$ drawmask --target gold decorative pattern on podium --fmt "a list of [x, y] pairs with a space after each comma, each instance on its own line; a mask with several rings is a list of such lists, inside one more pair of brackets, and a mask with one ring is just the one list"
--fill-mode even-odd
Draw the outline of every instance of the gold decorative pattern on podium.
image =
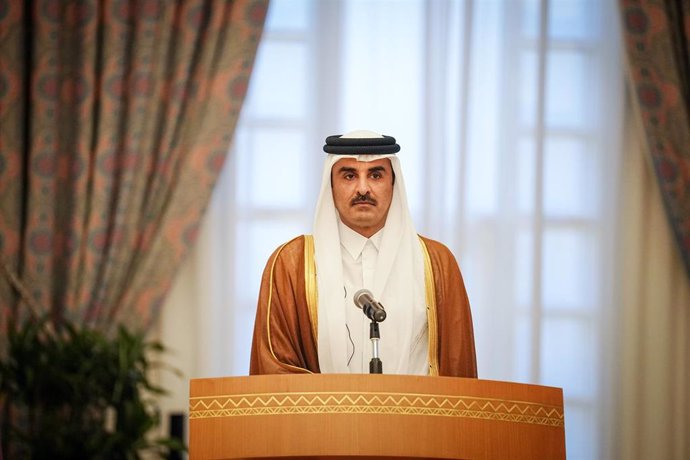
[[190, 398], [190, 419], [248, 416], [262, 416], [296, 414], [380, 414], [469, 418], [504, 421], [559, 427], [564, 427], [564, 414], [560, 407], [531, 402], [461, 396], [418, 394], [364, 392], [334, 392], [322, 393], [296, 392], [294, 393], [277, 393], [230, 395]]

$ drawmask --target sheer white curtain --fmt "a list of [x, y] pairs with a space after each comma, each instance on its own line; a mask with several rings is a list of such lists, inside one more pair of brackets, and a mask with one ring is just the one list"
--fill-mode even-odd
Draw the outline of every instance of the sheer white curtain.
[[690, 457], [690, 284], [674, 240], [646, 148], [644, 133], [639, 124], [639, 115], [631, 113], [627, 121], [627, 135], [622, 165], [622, 183], [620, 191], [620, 269], [617, 275], [618, 286], [616, 315], [618, 322], [617, 334], [611, 337], [619, 351], [614, 368], [616, 378], [612, 386], [618, 390], [612, 396], [615, 424], [615, 450], [620, 458], [639, 460], [652, 458], [682, 460]]
[[[321, 149], [325, 136], [363, 128], [395, 136], [402, 147], [400, 155], [418, 232], [446, 243], [455, 253], [464, 275], [473, 310], [480, 378], [554, 385], [565, 389], [568, 458], [611, 458], [611, 402], [615, 349], [609, 333], [614, 323], [616, 202], [623, 103], [618, 24], [614, 0], [339, 1], [273, 0], [232, 152], [207, 215], [197, 249], [181, 272], [164, 312], [161, 337], [177, 351], [181, 367], [188, 377], [246, 374], [257, 293], [263, 266], [273, 248], [299, 233], [309, 233], [323, 155]], [[185, 388], [172, 388], [181, 395], [168, 401], [168, 407], [186, 408]]]

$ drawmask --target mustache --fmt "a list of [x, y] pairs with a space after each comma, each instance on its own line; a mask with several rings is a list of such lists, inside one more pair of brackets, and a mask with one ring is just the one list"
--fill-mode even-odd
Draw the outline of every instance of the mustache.
[[351, 205], [355, 205], [359, 203], [366, 203], [374, 205], [378, 204], [377, 203], [377, 201], [370, 196], [369, 193], [367, 193], [363, 195], [359, 193], [357, 193], [357, 194], [351, 201]]

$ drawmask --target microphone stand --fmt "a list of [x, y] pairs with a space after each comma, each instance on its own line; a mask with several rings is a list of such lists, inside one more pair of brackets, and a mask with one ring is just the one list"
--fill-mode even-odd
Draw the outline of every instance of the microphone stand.
[[370, 339], [372, 343], [372, 358], [369, 365], [370, 374], [382, 374], [382, 363], [379, 357], [379, 351], [378, 344], [380, 337], [379, 326], [377, 321], [372, 320], [370, 324]]

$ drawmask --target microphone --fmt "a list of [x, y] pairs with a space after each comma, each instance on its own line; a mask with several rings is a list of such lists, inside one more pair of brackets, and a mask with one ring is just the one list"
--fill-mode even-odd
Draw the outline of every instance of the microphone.
[[353, 299], [356, 306], [363, 311], [364, 314], [371, 320], [377, 322], [381, 322], [385, 320], [387, 316], [383, 305], [374, 299], [372, 293], [366, 289], [361, 289], [355, 293]]

